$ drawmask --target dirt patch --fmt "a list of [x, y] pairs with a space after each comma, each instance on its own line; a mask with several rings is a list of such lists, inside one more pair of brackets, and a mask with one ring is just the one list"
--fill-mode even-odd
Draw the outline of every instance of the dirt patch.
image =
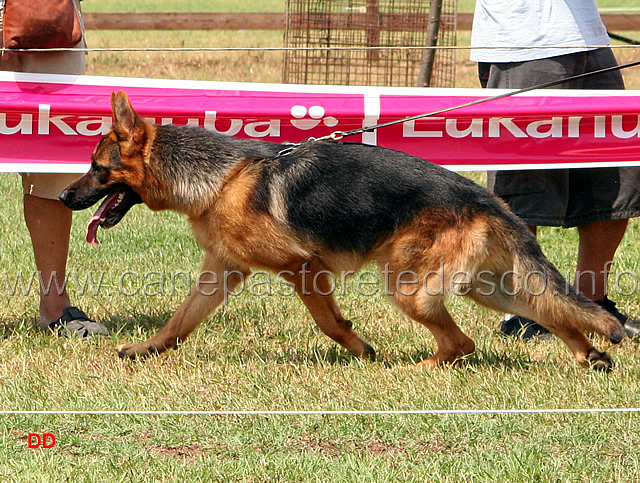
[[291, 442], [290, 446], [300, 451], [304, 451], [323, 454], [330, 457], [335, 458], [346, 452], [364, 452], [376, 455], [396, 457], [399, 456], [406, 456], [406, 451], [403, 446], [373, 438], [365, 441], [340, 441], [333, 439], [305, 438], [301, 438]]
[[304, 437], [292, 441], [288, 446], [299, 451], [303, 451], [323, 454], [334, 459], [346, 452], [357, 452], [368, 453], [374, 455], [395, 458], [409, 456], [412, 451], [407, 451], [407, 446], [413, 449], [419, 455], [427, 455], [437, 453], [443, 453], [452, 451], [451, 446], [442, 440], [425, 441], [419, 442], [411, 441], [409, 445], [404, 445], [402, 441], [385, 441], [376, 437], [362, 441], [340, 441], [336, 439], [304, 438]]
[[150, 448], [151, 452], [164, 456], [182, 460], [185, 464], [192, 462], [205, 452], [197, 445], [192, 445], [190, 446], [181, 446], [168, 448], [159, 446], [154, 446]]

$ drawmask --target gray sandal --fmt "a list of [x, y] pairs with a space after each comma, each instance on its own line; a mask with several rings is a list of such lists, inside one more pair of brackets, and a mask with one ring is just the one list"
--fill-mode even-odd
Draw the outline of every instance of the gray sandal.
[[71, 335], [79, 337], [83, 339], [88, 339], [95, 335], [101, 335], [108, 336], [110, 331], [102, 324], [91, 319], [81, 310], [76, 307], [71, 306], [63, 309], [63, 315], [58, 319], [50, 323], [47, 327], [52, 330], [64, 329], [65, 335]]

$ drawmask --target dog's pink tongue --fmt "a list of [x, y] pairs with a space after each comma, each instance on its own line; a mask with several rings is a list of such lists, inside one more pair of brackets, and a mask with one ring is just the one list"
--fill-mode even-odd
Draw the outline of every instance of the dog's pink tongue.
[[114, 192], [105, 199], [92, 217], [91, 217], [87, 226], [86, 241], [90, 244], [98, 246], [97, 233], [99, 225], [104, 221], [104, 213], [117, 204], [119, 194], [118, 192]]

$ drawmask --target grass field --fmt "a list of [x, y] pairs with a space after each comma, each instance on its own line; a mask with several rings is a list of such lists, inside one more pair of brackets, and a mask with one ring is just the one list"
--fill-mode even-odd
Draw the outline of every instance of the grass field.
[[[295, 297], [238, 295], [212, 315], [192, 337], [174, 352], [139, 363], [118, 360], [113, 348], [119, 343], [143, 340], [162, 326], [188, 290], [187, 278], [198, 274], [201, 256], [185, 220], [174, 213], [154, 213], [142, 206], [135, 207], [118, 227], [100, 233], [101, 247], [91, 247], [83, 241], [89, 211], [75, 215], [69, 266], [69, 286], [74, 302], [111, 328], [112, 338], [87, 342], [50, 336], [36, 329], [37, 285], [28, 286], [35, 269], [24, 224], [17, 174], [0, 174], [0, 221], [5, 228], [0, 247], [0, 410], [88, 410], [111, 411], [544, 409], [551, 408], [640, 408], [640, 344], [628, 341], [609, 349], [617, 364], [610, 374], [595, 373], [578, 366], [560, 341], [526, 342], [503, 338], [497, 331], [500, 316], [458, 298], [451, 299], [450, 311], [478, 346], [463, 368], [419, 371], [414, 364], [434, 352], [431, 334], [397, 312], [382, 296], [356, 297], [352, 287], [340, 288], [338, 299], [345, 314], [378, 351], [378, 362], [361, 363], [323, 336]], [[638, 414], [603, 413], [555, 414], [431, 415], [191, 416], [165, 415], [0, 415], [0, 481], [475, 481], [640, 481], [640, 427]], [[277, 54], [179, 54], [101, 53], [88, 56], [90, 74], [218, 80], [279, 82], [280, 66]], [[91, 46], [280, 46], [283, 38], [278, 32], [91, 32], [87, 35]], [[611, 298], [626, 312], [640, 317], [639, 268], [640, 223], [633, 220], [619, 250], [610, 285]], [[225, 10], [226, 2], [86, 1], [86, 11]], [[575, 263], [576, 231], [544, 228], [538, 237], [546, 253], [562, 272], [570, 275]], [[55, 448], [34, 450], [27, 447], [28, 433], [54, 433]], [[235, 4], [233, 9], [277, 11], [280, 1]], [[459, 86], [474, 86], [473, 67], [460, 53], [459, 67], [469, 73]], [[640, 87], [640, 74], [625, 72], [628, 85]], [[623, 53], [636, 61], [637, 50]]]

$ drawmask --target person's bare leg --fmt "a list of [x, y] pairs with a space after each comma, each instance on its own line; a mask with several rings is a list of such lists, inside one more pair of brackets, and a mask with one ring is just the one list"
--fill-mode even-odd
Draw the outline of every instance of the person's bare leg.
[[626, 231], [628, 219], [593, 222], [578, 227], [579, 239], [579, 247], [576, 271], [576, 288], [589, 299], [598, 301], [603, 300], [607, 293], [607, 286], [609, 271], [616, 251]]
[[65, 289], [59, 291], [53, 278], [57, 276], [61, 288], [66, 275], [66, 266], [68, 254], [72, 212], [60, 201], [42, 198], [26, 194], [24, 194], [24, 217], [31, 237], [36, 265], [46, 285], [53, 279], [50, 290], [46, 292], [41, 289], [40, 300], [40, 324], [44, 329], [51, 322], [59, 318], [62, 314], [64, 309], [70, 305], [69, 297]]
[[595, 301], [618, 319], [623, 326], [628, 337], [635, 339], [640, 338], [640, 322], [631, 319], [616, 308], [616, 304], [607, 298], [608, 277], [615, 253], [624, 235], [629, 220], [624, 220], [599, 221], [578, 227], [580, 239], [576, 278], [576, 288], [587, 297]]

